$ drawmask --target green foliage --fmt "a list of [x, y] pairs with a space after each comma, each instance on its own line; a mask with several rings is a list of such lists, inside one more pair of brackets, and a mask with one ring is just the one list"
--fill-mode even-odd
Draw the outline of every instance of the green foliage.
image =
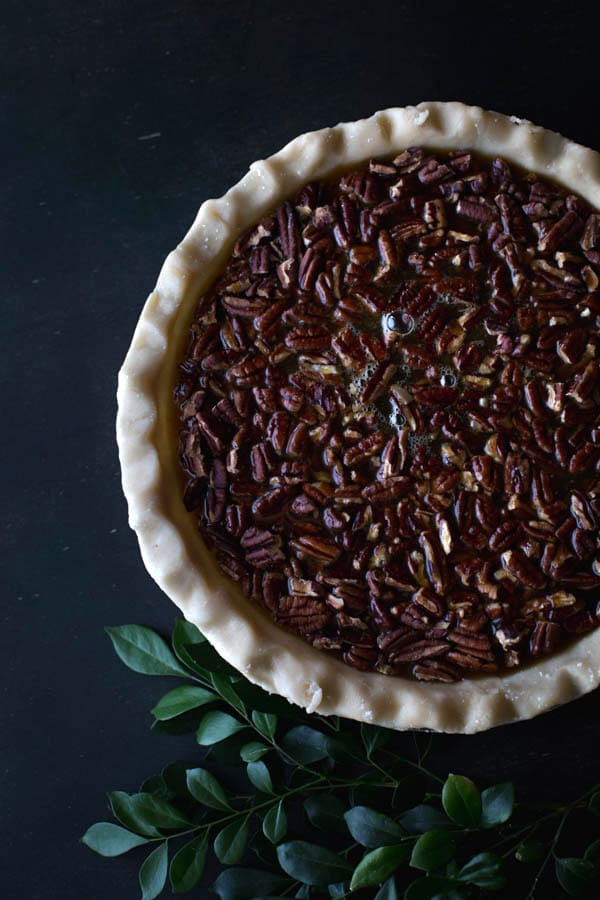
[[265, 763], [261, 760], [248, 763], [247, 768], [247, 774], [250, 781], [258, 790], [267, 793], [273, 793], [273, 785], [269, 771]]
[[304, 802], [304, 809], [311, 824], [315, 827], [321, 830], [333, 832], [345, 832], [344, 814], [345, 810], [344, 806], [338, 797], [333, 794], [316, 793], [308, 796]]
[[245, 725], [229, 714], [219, 711], [211, 711], [204, 716], [197, 731], [196, 738], [198, 744], [205, 746], [211, 746], [234, 735], [237, 732], [244, 729]]
[[352, 871], [352, 865], [341, 856], [326, 848], [304, 841], [293, 841], [279, 845], [277, 849], [277, 858], [282, 869], [295, 880], [305, 884], [323, 886], [340, 881]]
[[481, 888], [486, 888], [490, 890], [497, 890], [505, 886], [506, 879], [502, 871], [502, 861], [500, 857], [488, 851], [484, 851], [474, 857], [460, 869], [456, 876], [458, 880], [463, 881]]
[[481, 822], [482, 827], [489, 828], [503, 824], [509, 820], [512, 814], [514, 803], [514, 786], [510, 783], [503, 783], [488, 788], [481, 793], [481, 803], [482, 807]]
[[445, 812], [454, 823], [469, 828], [478, 828], [482, 815], [482, 802], [481, 795], [478, 789], [470, 779], [460, 775], [450, 774], [444, 784], [442, 792], [442, 802]]
[[174, 856], [171, 862], [169, 875], [173, 893], [185, 893], [192, 890], [199, 883], [203, 876], [206, 862], [208, 841], [206, 833], [202, 833], [196, 838], [183, 845]]
[[115, 857], [123, 854], [136, 847], [147, 843], [149, 839], [136, 834], [114, 823], [100, 822], [91, 826], [82, 837], [82, 842], [101, 856], [108, 857]]
[[187, 786], [190, 793], [201, 805], [214, 809], [223, 810], [229, 810], [231, 807], [228, 801], [226, 793], [215, 777], [211, 773], [204, 769], [200, 768], [195, 768], [187, 771]]
[[396, 888], [395, 879], [392, 877], [385, 882], [375, 896], [374, 900], [399, 900], [399, 895]]
[[560, 885], [567, 894], [575, 897], [589, 891], [598, 873], [593, 863], [589, 860], [569, 857], [567, 858], [557, 858], [555, 860], [555, 873]]
[[166, 721], [189, 711], [218, 700], [218, 696], [214, 693], [203, 688], [191, 685], [184, 685], [171, 691], [161, 698], [151, 712], [158, 721]]
[[281, 875], [262, 870], [249, 868], [229, 868], [220, 874], [212, 886], [214, 893], [222, 900], [252, 900], [259, 897], [264, 898], [290, 885], [290, 879]]
[[124, 664], [136, 672], [147, 675], [162, 675], [182, 677], [186, 677], [188, 673], [179, 663], [175, 656], [162, 637], [152, 630], [144, 626], [130, 625], [116, 627], [109, 627], [105, 629], [109, 636], [117, 654]]
[[142, 900], [153, 900], [161, 893], [166, 882], [168, 870], [168, 846], [166, 840], [155, 848], [144, 861], [139, 872], [139, 882], [142, 893]]
[[253, 711], [251, 716], [253, 724], [257, 731], [268, 740], [272, 740], [274, 738], [277, 726], [277, 716], [272, 714], [255, 711]]
[[240, 756], [243, 761], [247, 763], [254, 762], [262, 758], [267, 752], [268, 754], [270, 748], [261, 742], [257, 741], [245, 743], [240, 750]]
[[[402, 738], [383, 728], [309, 714], [249, 683], [219, 657], [195, 626], [178, 619], [170, 644], [149, 628], [132, 625], [106, 629], [117, 654], [128, 667], [143, 674], [179, 677], [186, 681], [163, 696], [152, 709], [156, 728], [172, 734], [196, 732], [197, 744], [190, 747], [190, 760], [174, 762], [146, 780], [137, 794], [113, 790], [107, 797], [116, 822], [97, 822], [86, 831], [81, 841], [101, 856], [114, 857], [147, 846], [139, 874], [142, 900], [161, 896], [168, 877], [174, 894], [197, 890], [200, 897], [211, 891], [221, 900], [272, 900], [279, 897], [343, 898], [358, 890], [379, 900], [459, 900], [491, 896], [511, 882], [511, 875], [530, 879], [529, 897], [554, 895], [559, 888], [569, 896], [600, 896], [600, 843], [595, 816], [600, 815], [600, 785], [569, 803], [530, 811], [515, 804], [513, 784], [506, 782], [481, 789], [463, 774], [450, 774], [444, 779], [424, 766], [432, 738], [414, 735], [416, 760], [397, 753]], [[592, 822], [587, 843], [579, 856], [559, 856], [569, 814], [577, 809]], [[212, 853], [223, 869], [212, 885], [204, 883], [208, 855]], [[310, 826], [311, 841], [302, 840], [302, 824], [295, 811], [304, 806], [304, 835]], [[219, 764], [218, 778], [211, 766]]]
[[352, 890], [356, 890], [382, 883], [399, 868], [402, 863], [406, 861], [412, 851], [409, 844], [397, 844], [382, 847], [372, 850], [363, 857], [354, 871], [350, 885]]
[[345, 813], [345, 820], [352, 837], [365, 848], [375, 848], [396, 843], [406, 835], [405, 831], [391, 819], [385, 815], [367, 807], [357, 805]]
[[275, 806], [271, 807], [265, 816], [262, 826], [263, 833], [271, 843], [277, 844], [285, 837], [287, 830], [287, 819], [282, 800]]
[[404, 900], [464, 900], [469, 895], [456, 882], [448, 878], [436, 876], [428, 876], [417, 880], [411, 883], [404, 895]]
[[434, 829], [423, 834], [419, 837], [414, 845], [410, 859], [410, 866], [429, 872], [435, 871], [450, 861], [454, 854], [456, 847], [456, 836], [450, 832], [438, 829]]
[[234, 865], [240, 862], [245, 852], [248, 842], [249, 833], [247, 819], [245, 819], [241, 822], [235, 820], [221, 830], [217, 835], [214, 842], [214, 851], [216, 856], [221, 863], [228, 865]]
[[327, 736], [313, 728], [302, 725], [293, 728], [285, 734], [281, 742], [281, 748], [292, 762], [310, 764], [329, 757], [329, 744]]
[[596, 865], [600, 865], [600, 838], [592, 842], [586, 849], [584, 855], [584, 859], [595, 864]]
[[361, 723], [360, 729], [361, 737], [367, 758], [368, 758], [379, 748], [389, 741], [390, 736], [390, 732], [383, 728], [365, 723]]
[[152, 837], [159, 837], [164, 830], [179, 830], [189, 827], [189, 822], [184, 815], [164, 799], [144, 792], [130, 795], [124, 792], [118, 791], [109, 793], [108, 798], [113, 814], [125, 827], [135, 832]]
[[427, 804], [422, 804], [405, 811], [400, 817], [399, 822], [408, 832], [420, 834], [435, 828], [445, 828], [450, 826], [451, 822], [444, 813], [440, 810]]

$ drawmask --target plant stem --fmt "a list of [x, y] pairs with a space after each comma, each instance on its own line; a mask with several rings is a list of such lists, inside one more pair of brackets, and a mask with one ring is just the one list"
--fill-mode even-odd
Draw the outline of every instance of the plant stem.
[[440, 784], [444, 784], [444, 779], [436, 775], [436, 774], [419, 763], [394, 753], [386, 748], [382, 748], [382, 752], [385, 753], [397, 762], [415, 769], [419, 771], [424, 776]]
[[539, 881], [549, 861], [553, 854], [566, 821], [572, 809], [568, 807], [564, 812], [556, 830], [549, 849], [540, 866], [537, 872], [529, 892], [524, 900], [534, 900], [535, 896], [535, 891]]

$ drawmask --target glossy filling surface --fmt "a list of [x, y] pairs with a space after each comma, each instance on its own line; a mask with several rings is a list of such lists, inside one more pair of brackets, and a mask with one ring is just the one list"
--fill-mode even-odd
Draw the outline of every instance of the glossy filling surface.
[[600, 419], [598, 405], [600, 218], [583, 200], [538, 177], [464, 150], [443, 154], [412, 147], [392, 160], [375, 161], [326, 183], [311, 184], [239, 239], [220, 279], [199, 301], [175, 393], [180, 415], [180, 456], [185, 480], [184, 503], [198, 515], [200, 531], [225, 573], [240, 582], [250, 602], [262, 603], [279, 624], [357, 668], [444, 682], [521, 665], [555, 650], [598, 625], [600, 478]]

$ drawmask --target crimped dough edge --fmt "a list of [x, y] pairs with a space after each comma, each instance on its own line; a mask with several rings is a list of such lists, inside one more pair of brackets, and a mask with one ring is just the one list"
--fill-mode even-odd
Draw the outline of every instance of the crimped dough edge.
[[444, 684], [358, 671], [282, 629], [241, 593], [239, 586], [223, 575], [199, 535], [194, 515], [184, 510], [174, 433], [172, 390], [176, 365], [181, 357], [197, 299], [218, 274], [238, 235], [306, 183], [373, 157], [389, 156], [411, 145], [444, 149], [467, 148], [504, 158], [561, 183], [600, 209], [600, 154], [527, 121], [455, 102], [424, 102], [416, 106], [386, 109], [362, 120], [300, 135], [268, 159], [254, 162], [246, 175], [221, 198], [203, 203], [189, 232], [165, 261], [156, 284], [143, 309], [119, 377], [117, 431], [123, 489], [128, 503], [130, 527], [135, 531], [147, 571], [191, 623], [196, 624], [223, 658], [253, 682], [313, 712], [338, 715], [399, 730], [426, 729], [442, 732], [474, 733], [507, 723], [530, 718], [593, 690], [600, 682], [600, 628], [585, 636], [559, 653], [512, 672]]

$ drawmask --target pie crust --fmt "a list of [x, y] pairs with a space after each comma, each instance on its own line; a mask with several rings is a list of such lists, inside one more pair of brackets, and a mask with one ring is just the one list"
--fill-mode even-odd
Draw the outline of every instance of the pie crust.
[[387, 109], [366, 119], [299, 136], [270, 158], [252, 164], [248, 173], [220, 199], [205, 201], [183, 242], [166, 258], [155, 288], [147, 300], [119, 376], [117, 430], [123, 487], [128, 502], [130, 527], [136, 532], [147, 571], [190, 621], [199, 627], [223, 658], [253, 682], [313, 712], [339, 715], [400, 730], [413, 729], [473, 733], [505, 723], [529, 718], [593, 690], [600, 682], [600, 628], [551, 656], [520, 669], [449, 684], [426, 682], [353, 669], [277, 626], [265, 612], [245, 597], [239, 586], [223, 575], [198, 533], [195, 515], [186, 512], [181, 499], [181, 475], [177, 457], [175, 412], [171, 394], [197, 299], [219, 273], [237, 237], [305, 184], [373, 157], [391, 156], [412, 145], [448, 150], [466, 148], [485, 154], [493, 154], [552, 179], [582, 196], [596, 208], [600, 208], [600, 155], [530, 122], [454, 102], [424, 102], [415, 107]]

